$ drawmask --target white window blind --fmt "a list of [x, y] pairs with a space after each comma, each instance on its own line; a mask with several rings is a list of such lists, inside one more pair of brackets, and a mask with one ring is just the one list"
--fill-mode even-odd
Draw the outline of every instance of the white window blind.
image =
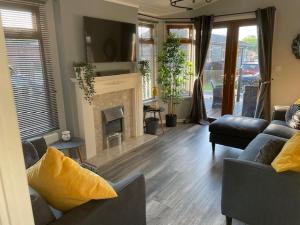
[[23, 139], [38, 136], [59, 129], [55, 85], [53, 77], [53, 71], [51, 67], [52, 61], [50, 51], [50, 46], [47, 29], [45, 25], [46, 23], [44, 4], [23, 2], [21, 1], [0, 1], [0, 15], [5, 34], [6, 43], [8, 58], [11, 74], [11, 81], [13, 89], [21, 137]]

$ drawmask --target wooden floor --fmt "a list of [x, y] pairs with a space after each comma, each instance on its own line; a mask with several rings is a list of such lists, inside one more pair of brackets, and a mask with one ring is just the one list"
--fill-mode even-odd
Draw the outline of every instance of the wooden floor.
[[[166, 134], [161, 136], [152, 142], [143, 146], [126, 156], [110, 165], [100, 168], [100, 174], [107, 179], [113, 181], [117, 181], [130, 175], [140, 172], [144, 174], [146, 178], [147, 206], [147, 225], [221, 225], [225, 224], [225, 218], [221, 215], [220, 202], [222, 166], [223, 158], [230, 157], [236, 158], [240, 154], [239, 150], [221, 146], [217, 146], [215, 156], [212, 155], [210, 143], [208, 141], [208, 127], [197, 125], [180, 125], [176, 128], [169, 129]], [[240, 225], [244, 224], [237, 221], [233, 221], [233, 225]]]

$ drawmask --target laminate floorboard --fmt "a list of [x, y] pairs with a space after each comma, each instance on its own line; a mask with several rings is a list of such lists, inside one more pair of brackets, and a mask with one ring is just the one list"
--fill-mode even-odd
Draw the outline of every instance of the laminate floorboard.
[[[147, 214], [147, 225], [225, 225], [225, 218], [221, 213], [220, 205], [221, 201], [222, 165], [224, 158], [236, 158], [240, 155], [240, 150], [217, 145], [215, 155], [212, 154], [209, 138], [208, 126], [204, 126], [188, 124], [180, 124], [175, 128], [168, 129], [165, 135], [161, 135], [153, 141], [142, 146], [118, 160], [99, 169], [99, 173], [105, 178], [114, 182], [139, 172], [143, 173], [146, 178]], [[245, 225], [234, 219], [233, 225]]]

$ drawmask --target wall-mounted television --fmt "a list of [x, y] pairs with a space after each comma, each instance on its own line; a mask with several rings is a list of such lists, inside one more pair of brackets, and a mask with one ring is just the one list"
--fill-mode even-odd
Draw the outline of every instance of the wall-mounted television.
[[85, 38], [86, 54], [87, 62], [91, 63], [112, 62], [136, 62], [136, 25], [134, 24], [101, 19], [88, 17], [84, 17], [84, 30]]

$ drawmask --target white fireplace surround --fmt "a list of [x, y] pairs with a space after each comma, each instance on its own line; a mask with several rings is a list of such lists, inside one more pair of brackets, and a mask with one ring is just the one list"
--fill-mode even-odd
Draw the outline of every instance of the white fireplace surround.
[[[136, 73], [132, 73], [128, 74], [116, 75], [111, 76], [95, 77], [95, 95], [99, 101], [101, 99], [101, 95], [117, 92], [121, 92], [125, 90], [132, 90], [131, 98], [132, 114], [131, 133], [132, 137], [137, 137], [143, 135], [143, 111], [142, 88], [142, 79], [140, 74]], [[76, 79], [71, 79], [75, 83], [77, 107], [78, 111], [79, 132], [79, 136], [85, 140], [85, 153], [87, 160], [97, 155], [97, 151], [98, 152], [104, 149], [97, 148], [96, 138], [99, 138], [96, 133], [95, 126], [95, 116], [94, 109], [95, 107], [94, 102], [90, 105], [84, 98], [83, 92], [80, 88]]]

